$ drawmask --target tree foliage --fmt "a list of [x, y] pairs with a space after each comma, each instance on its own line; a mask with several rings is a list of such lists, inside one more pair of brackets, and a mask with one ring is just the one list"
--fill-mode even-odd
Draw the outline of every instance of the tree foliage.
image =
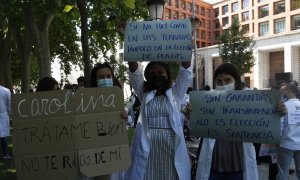
[[[55, 0], [51, 1], [29, 0], [20, 1], [18, 0], [9, 0], [11, 1], [0, 0], [0, 50], [6, 53], [4, 58], [3, 53], [0, 58], [1, 68], [0, 82], [8, 82], [9, 86], [22, 83], [23, 92], [28, 90], [29, 84], [35, 83], [41, 76], [48, 76], [51, 71], [51, 61], [58, 58], [63, 72], [66, 76], [70, 73], [72, 65], [78, 65], [82, 68], [84, 68], [82, 51], [79, 32], [81, 27], [80, 16], [76, 1], [68, 0]], [[91, 60], [89, 65], [96, 61], [103, 59], [112, 63], [118, 68], [118, 75], [122, 80], [125, 76], [126, 67], [122, 65], [122, 61], [111, 60], [110, 55], [116, 53], [116, 46], [123, 34], [119, 32], [119, 25], [123, 22], [130, 20], [143, 19], [149, 15], [144, 0], [81, 0], [87, 3], [86, 9], [88, 22], [88, 45], [89, 51], [88, 55]], [[1, 69], [13, 71], [4, 71]], [[117, 57], [112, 58], [117, 60]]]
[[228, 62], [234, 64], [237, 68], [241, 76], [242, 75], [246, 73], [250, 73], [252, 68], [254, 64], [253, 52], [253, 48], [255, 44], [253, 37], [247, 35], [247, 33], [245, 29], [241, 28], [239, 22], [235, 19], [230, 27], [224, 31], [220, 38], [219, 45], [219, 53], [224, 62]]

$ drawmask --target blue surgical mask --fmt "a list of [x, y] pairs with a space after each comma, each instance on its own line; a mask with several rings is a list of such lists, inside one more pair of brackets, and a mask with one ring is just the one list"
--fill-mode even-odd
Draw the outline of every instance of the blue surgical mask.
[[216, 90], [235, 90], [235, 82], [233, 82], [231, 83], [226, 85], [220, 86], [216, 85]]
[[112, 79], [100, 79], [98, 80], [97, 81], [97, 86], [100, 87], [113, 87], [113, 83]]

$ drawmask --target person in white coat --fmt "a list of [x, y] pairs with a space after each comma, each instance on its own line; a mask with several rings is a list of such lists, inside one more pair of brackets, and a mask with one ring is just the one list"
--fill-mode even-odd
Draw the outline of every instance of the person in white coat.
[[[191, 180], [190, 163], [183, 132], [183, 128], [180, 119], [180, 109], [181, 102], [184, 97], [189, 85], [192, 81], [192, 70], [190, 62], [182, 62], [179, 74], [173, 86], [169, 66], [163, 62], [150, 62], [147, 66], [143, 75], [143, 69], [135, 62], [129, 62], [129, 79], [138, 97], [141, 101], [140, 115], [138, 121], [131, 145], [131, 164], [127, 171], [123, 173], [123, 179], [146, 180]], [[144, 76], [146, 80], [144, 82]]]
[[[253, 180], [258, 180], [258, 173], [257, 168], [255, 151], [253, 143], [239, 142], [232, 142], [207, 138], [204, 138], [200, 151], [197, 169], [196, 174], [196, 180]], [[241, 79], [239, 74], [235, 66], [229, 63], [224, 63], [217, 68], [214, 75], [214, 81], [216, 85], [216, 90], [241, 90]]]
[[11, 111], [11, 91], [8, 89], [0, 85], [0, 138], [1, 142], [2, 152], [3, 159], [9, 159], [12, 157], [8, 155], [7, 141], [7, 136], [11, 135], [10, 134], [9, 115], [10, 117]]
[[281, 118], [281, 135], [280, 144], [276, 147], [277, 155], [277, 163], [278, 169], [277, 180], [287, 180], [289, 175], [289, 169], [293, 159], [294, 159], [297, 178], [300, 179], [300, 102], [297, 96], [298, 91], [297, 87], [292, 83], [283, 86], [281, 90], [283, 94], [287, 97], [287, 101], [285, 103], [287, 110], [287, 115]]

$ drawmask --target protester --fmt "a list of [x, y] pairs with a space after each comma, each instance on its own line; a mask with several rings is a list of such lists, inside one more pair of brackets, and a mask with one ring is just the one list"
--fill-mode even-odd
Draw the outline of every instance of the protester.
[[134, 92], [132, 92], [132, 94], [130, 98], [130, 104], [131, 104], [129, 109], [129, 113], [132, 119], [132, 123], [131, 126], [135, 128], [137, 123], [138, 118], [140, 109], [140, 105], [141, 105], [139, 100]]
[[115, 78], [112, 67], [106, 62], [102, 63], [97, 63], [93, 69], [92, 68], [91, 77], [90, 87], [110, 87], [117, 86], [121, 88], [122, 88], [122, 86], [120, 82]]
[[[258, 180], [258, 174], [256, 162], [256, 157], [254, 148], [253, 143], [245, 142], [231, 142], [223, 140], [219, 140], [207, 138], [204, 138], [200, 148], [199, 154], [199, 158], [196, 175], [196, 180], [222, 180]], [[240, 76], [235, 66], [229, 63], [224, 63], [217, 68], [214, 74], [214, 81], [216, 85], [216, 90], [240, 90], [242, 89]], [[284, 104], [280, 103], [277, 108], [281, 114], [285, 113]]]
[[147, 66], [144, 73], [146, 81], [144, 81], [142, 68], [135, 62], [129, 62], [129, 79], [137, 95], [141, 102], [141, 108], [140, 115], [132, 142], [131, 147], [131, 157], [132, 161], [130, 166], [127, 171], [123, 174], [125, 179], [144, 180], [174, 180], [178, 179], [183, 180], [190, 180], [190, 169], [189, 158], [183, 133], [183, 128], [180, 119], [180, 103], [184, 97], [186, 91], [192, 80], [192, 69], [189, 62], [182, 62], [179, 73], [173, 87], [169, 66], [163, 62], [150, 62]]
[[52, 77], [43, 77], [45, 78], [41, 78], [38, 83], [36, 91], [38, 92], [41, 91], [46, 91], [59, 90], [59, 86], [57, 81]]
[[190, 132], [191, 130], [189, 123], [189, 119], [185, 116], [185, 111], [186, 107], [189, 103], [189, 92], [194, 90], [193, 89], [192, 87], [188, 87], [188, 89], [183, 100], [182, 99], [181, 108], [181, 116], [183, 127], [184, 136], [186, 141], [192, 141]]
[[0, 85], [0, 136], [2, 151], [2, 155], [3, 159], [11, 159], [11, 157], [8, 152], [7, 137], [8, 136], [10, 135], [10, 130], [9, 117], [11, 113], [11, 91], [8, 89]]
[[81, 76], [77, 78], [77, 87], [80, 88], [84, 88], [84, 85], [85, 81], [83, 76]]
[[295, 162], [296, 170], [296, 174], [298, 179], [300, 179], [300, 131], [299, 127], [300, 121], [300, 100], [296, 97], [298, 92], [298, 88], [292, 83], [284, 85], [281, 89], [287, 99], [285, 103], [288, 113], [281, 120], [281, 138], [279, 146], [277, 146], [277, 161], [278, 169], [277, 180], [288, 180], [289, 170], [293, 157]]
[[[106, 63], [97, 63], [94, 67], [91, 72], [90, 87], [99, 87], [104, 88], [116, 86], [121, 88], [122, 89], [121, 83], [115, 78], [113, 69], [112, 68], [109, 64], [110, 63], [104, 62]], [[87, 177], [83, 175], [81, 175], [81, 180], [107, 180], [111, 179], [111, 175], [104, 175], [93, 177]], [[128, 119], [128, 114], [125, 110], [121, 112], [120, 117], [125, 120], [127, 121]]]
[[207, 85], [204, 87], [204, 91], [210, 91], [211, 89], [209, 85]]

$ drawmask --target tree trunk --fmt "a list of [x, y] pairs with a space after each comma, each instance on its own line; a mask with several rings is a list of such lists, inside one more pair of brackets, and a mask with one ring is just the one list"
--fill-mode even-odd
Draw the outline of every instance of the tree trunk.
[[39, 60], [40, 77], [47, 77], [51, 76], [51, 60], [49, 44], [49, 37], [48, 28], [46, 31], [46, 29], [43, 31], [39, 31], [39, 36], [38, 34], [39, 39], [37, 44], [38, 44], [37, 48], [36, 46], [37, 56]]
[[[51, 76], [51, 60], [49, 44], [49, 28], [55, 14], [54, 9], [53, 10], [48, 12], [41, 21], [41, 23], [37, 22], [34, 14], [33, 13], [31, 4], [29, 4], [33, 2], [30, 2], [25, 6], [24, 11], [24, 15], [26, 20], [28, 20], [30, 28], [30, 32], [32, 33], [33, 41], [35, 44], [35, 48], [37, 56], [39, 62], [40, 78], [44, 77]], [[57, 0], [55, 4], [60, 5], [60, 0]]]
[[1, 57], [0, 56], [1, 73], [0, 75], [2, 76], [1, 83], [2, 84], [9, 89], [13, 90], [12, 89], [13, 87], [12, 83], [12, 79], [10, 66], [11, 56], [11, 52], [13, 40], [13, 31], [12, 27], [8, 27], [8, 30], [5, 39], [1, 39], [0, 51]]
[[90, 86], [90, 78], [91, 68], [89, 52], [88, 32], [88, 27], [87, 12], [86, 7], [87, 5], [86, 0], [77, 0], [77, 5], [79, 9], [81, 20], [81, 40], [83, 55], [84, 72], [85, 82], [85, 86], [88, 87]]

